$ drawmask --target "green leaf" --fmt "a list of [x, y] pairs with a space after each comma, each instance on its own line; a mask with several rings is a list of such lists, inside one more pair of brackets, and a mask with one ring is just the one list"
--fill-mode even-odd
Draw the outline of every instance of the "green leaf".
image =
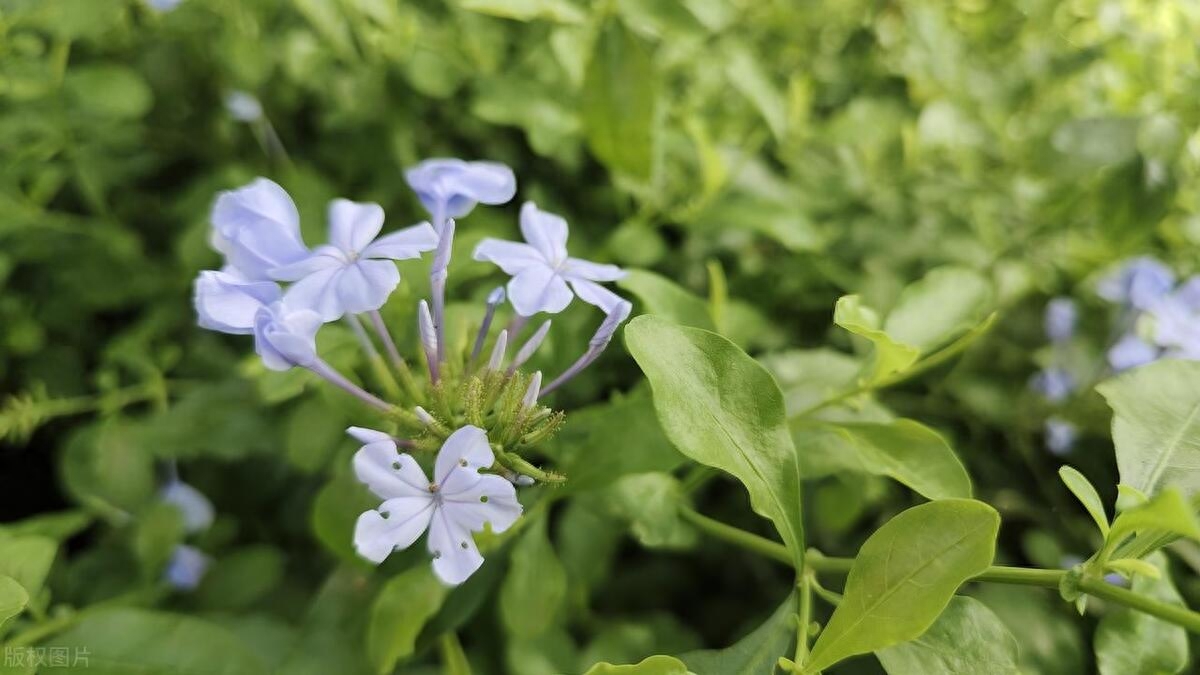
[[128, 608], [91, 611], [77, 624], [45, 645], [48, 651], [66, 648], [71, 655], [82, 655], [70, 665], [52, 669], [57, 672], [103, 675], [260, 675], [267, 670], [260, 659], [234, 635], [225, 629], [201, 619], [162, 612]]
[[501, 620], [511, 636], [521, 639], [530, 639], [543, 633], [554, 624], [557, 615], [563, 606], [567, 589], [566, 573], [554, 550], [547, 533], [547, 518], [539, 517], [528, 524], [518, 540], [513, 546], [508, 574], [500, 590], [499, 599]]
[[1195, 512], [1178, 490], [1169, 489], [1160, 493], [1148, 502], [1122, 512], [1114, 521], [1100, 556], [1101, 562], [1106, 562], [1110, 555], [1119, 558], [1140, 558], [1182, 536], [1200, 541], [1200, 523]]
[[149, 580], [158, 579], [177, 546], [182, 542], [186, 534], [182, 513], [178, 507], [161, 501], [145, 510], [137, 520], [133, 543], [134, 550], [140, 563], [143, 576]]
[[530, 21], [539, 19], [564, 23], [581, 23], [587, 15], [579, 8], [567, 0], [459, 0], [458, 4], [462, 9], [482, 14], [521, 21]]
[[1109, 529], [1108, 518], [1102, 501], [1095, 488], [1082, 473], [1069, 466], [1062, 466], [1059, 471], [1059, 475], [1064, 483], [1083, 505], [1095, 522], [1102, 535], [1107, 536]]
[[849, 573], [843, 599], [815, 644], [805, 665], [805, 673], [815, 673], [851, 656], [881, 649], [916, 638], [930, 627], [945, 608], [961, 584], [986, 570], [992, 562], [1000, 517], [992, 507], [977, 501], [955, 499], [931, 502], [911, 508], [894, 517], [864, 542]]
[[591, 667], [584, 675], [693, 675], [681, 661], [672, 657], [663, 655], [655, 655], [647, 658], [637, 664], [629, 665], [614, 665], [607, 663], [598, 663]]
[[1114, 411], [1112, 431], [1121, 483], [1152, 496], [1166, 486], [1177, 486], [1188, 498], [1200, 491], [1200, 391], [1196, 384], [1200, 379], [1200, 362], [1190, 361], [1163, 360], [1132, 370], [1100, 385], [1096, 388]]
[[990, 311], [993, 301], [993, 291], [990, 282], [975, 271], [957, 267], [943, 267], [932, 270], [920, 280], [906, 287], [884, 323], [883, 330], [896, 341], [915, 347], [922, 353], [929, 353], [981, 323]]
[[83, 510], [76, 509], [45, 513], [18, 521], [0, 526], [0, 536], [7, 535], [11, 536], [36, 535], [48, 537], [60, 543], [87, 528], [95, 519], [93, 515]]
[[617, 516], [630, 524], [630, 530], [639, 543], [649, 548], [688, 548], [699, 539], [696, 530], [679, 517], [679, 508], [685, 498], [677, 478], [665, 473], [653, 472], [626, 476], [617, 481], [608, 492], [609, 501]]
[[655, 119], [658, 93], [657, 77], [646, 46], [618, 20], [610, 17], [601, 28], [586, 70], [581, 98], [584, 131], [592, 152], [611, 170], [646, 182], [651, 176], [656, 143]]
[[633, 293], [641, 301], [643, 313], [659, 315], [683, 325], [715, 331], [715, 325], [709, 311], [708, 303], [667, 278], [644, 270], [632, 269], [617, 283], [620, 287]]
[[8, 620], [22, 612], [30, 600], [28, 593], [20, 583], [10, 576], [6, 575], [0, 575], [0, 630]]
[[778, 657], [789, 653], [795, 641], [796, 633], [795, 619], [796, 605], [794, 594], [790, 593], [787, 598], [764, 623], [730, 647], [718, 650], [705, 650], [690, 652], [679, 657], [691, 671], [698, 673], [719, 673], [723, 675], [760, 675], [774, 672], [774, 666]]
[[369, 649], [364, 649], [368, 621], [372, 618], [366, 608], [380, 596], [380, 587], [371, 578], [351, 567], [342, 566], [330, 575], [312, 600], [300, 627], [300, 635], [276, 672], [289, 675], [327, 675], [332, 672], [341, 675], [368, 675], [376, 671], [368, 663]]
[[1018, 663], [1018, 643], [1004, 624], [984, 603], [969, 597], [956, 596], [929, 629], [917, 639], [878, 651], [876, 655], [889, 675], [1016, 675], [1021, 672]]
[[807, 480], [842, 471], [848, 471], [887, 476], [904, 484], [929, 499], [970, 498], [972, 493], [970, 478], [959, 459], [943, 438], [933, 430], [915, 421], [902, 419], [886, 423], [828, 423], [795, 418], [790, 425], [793, 441], [800, 457], [802, 474]]
[[201, 583], [194, 593], [194, 598], [197, 605], [206, 610], [243, 610], [251, 608], [280, 585], [284, 575], [285, 559], [278, 549], [263, 544], [243, 548], [221, 556], [207, 570]]
[[14, 537], [0, 536], [0, 575], [9, 576], [25, 589], [31, 599], [38, 598], [57, 553], [57, 543], [50, 538], [39, 536], [18, 536]]
[[697, 462], [731, 473], [747, 488], [753, 510], [773, 522], [800, 569], [803, 565], [804, 538], [801, 511], [799, 464], [787, 427], [782, 394], [768, 371], [725, 338], [707, 331], [679, 326], [657, 316], [640, 316], [630, 322], [625, 332], [628, 348], [650, 381], [656, 411], [668, 436], [680, 451]]
[[366, 638], [367, 655], [375, 670], [382, 675], [392, 672], [398, 663], [411, 656], [414, 652], [417, 637], [428, 620], [437, 613], [447, 593], [446, 587], [434, 576], [431, 565], [419, 564], [385, 583], [371, 608], [371, 612]]
[[[1188, 662], [1188, 635], [1184, 628], [1133, 609], [1118, 606], [1110, 609], [1100, 621], [1095, 634], [1095, 648], [1097, 668], [1101, 675], [1157, 675], [1182, 672]], [[1158, 580], [1141, 575], [1133, 579], [1132, 591], [1170, 604], [1183, 605], [1182, 599], [1167, 575], [1163, 574]], [[1168, 569], [1163, 553], [1155, 553], [1148, 561], [1164, 572]]]
[[472, 672], [469, 661], [455, 633], [446, 633], [439, 641], [442, 660], [442, 675], [471, 675]]
[[874, 346], [871, 365], [868, 369], [867, 378], [868, 382], [877, 382], [890, 375], [906, 370], [916, 362], [921, 352], [917, 347], [899, 342], [880, 328], [880, 320], [877, 311], [862, 304], [860, 296], [855, 295], [840, 297], [835, 306], [834, 322], [843, 328], [872, 342]]
[[777, 87], [772, 83], [756, 58], [745, 46], [740, 45], [730, 50], [727, 56], [725, 70], [729, 83], [752, 103], [762, 116], [776, 139], [781, 139], [787, 134], [787, 116], [785, 103]]
[[101, 116], [122, 119], [138, 118], [147, 113], [153, 103], [153, 95], [149, 85], [136, 70], [119, 65], [84, 65], [69, 69], [65, 84], [66, 89], [72, 98], [77, 109]]

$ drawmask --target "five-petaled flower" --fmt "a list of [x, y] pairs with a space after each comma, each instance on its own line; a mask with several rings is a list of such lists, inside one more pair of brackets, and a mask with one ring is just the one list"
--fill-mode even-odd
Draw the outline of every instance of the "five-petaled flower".
[[329, 244], [320, 246], [304, 258], [271, 270], [270, 275], [277, 280], [295, 282], [286, 290], [285, 299], [291, 307], [312, 309], [326, 321], [338, 320], [344, 313], [360, 313], [379, 309], [399, 283], [400, 274], [393, 260], [416, 258], [423, 252], [435, 249], [439, 238], [429, 223], [420, 223], [377, 238], [384, 222], [384, 211], [379, 205], [336, 199], [329, 206]]
[[488, 238], [479, 243], [473, 253], [476, 260], [493, 262], [508, 274], [513, 275], [507, 286], [508, 296], [518, 314], [527, 317], [542, 311], [555, 313], [563, 311], [575, 296], [609, 313], [624, 300], [596, 282], [621, 280], [626, 273], [615, 265], [596, 263], [569, 257], [567, 252], [568, 224], [562, 217], [538, 209], [534, 203], [526, 202], [520, 212], [520, 227], [526, 243], [506, 241]]
[[482, 565], [483, 559], [470, 534], [489, 524], [493, 532], [502, 532], [514, 523], [522, 512], [513, 484], [499, 475], [479, 473], [493, 465], [494, 457], [484, 430], [468, 424], [449, 436], [437, 454], [432, 483], [413, 457], [398, 452], [395, 440], [381, 432], [354, 427], [347, 431], [365, 444], [355, 455], [353, 464], [357, 476], [375, 495], [384, 500], [378, 509], [364, 512], [357, 520], [354, 537], [355, 548], [362, 557], [379, 564], [392, 552], [410, 546], [428, 529], [428, 549], [433, 559], [433, 571], [445, 584], [456, 585], [462, 583]]
[[463, 217], [469, 213], [477, 203], [492, 204], [502, 204], [512, 199], [516, 191], [515, 176], [510, 168], [497, 162], [481, 161], [468, 161], [446, 158], [436, 158], [423, 161], [407, 170], [405, 174], [407, 181], [417, 195], [422, 204], [434, 218], [434, 225], [440, 233], [446, 219]]

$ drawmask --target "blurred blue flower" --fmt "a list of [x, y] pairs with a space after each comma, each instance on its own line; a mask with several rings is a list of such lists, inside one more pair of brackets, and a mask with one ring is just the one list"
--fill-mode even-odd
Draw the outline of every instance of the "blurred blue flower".
[[1162, 262], [1150, 257], [1141, 257], [1126, 262], [1119, 270], [1100, 281], [1097, 291], [1101, 297], [1112, 302], [1128, 305], [1140, 310], [1146, 310], [1157, 300], [1169, 292], [1174, 284], [1174, 273]]
[[181, 4], [183, 0], [146, 0], [148, 5], [153, 9], [162, 12], [167, 12], [173, 10]]
[[1055, 403], [1065, 400], [1073, 393], [1076, 387], [1075, 377], [1065, 369], [1058, 367], [1048, 367], [1035, 375], [1031, 382], [1031, 386], [1048, 400]]
[[1200, 359], [1200, 278], [1193, 277], [1171, 294], [1157, 301], [1147, 313], [1152, 322], [1153, 339], [1156, 345], [1166, 350], [1165, 356], [1172, 358]]
[[194, 590], [201, 582], [211, 562], [210, 558], [194, 547], [187, 545], [178, 545], [173, 552], [164, 573], [164, 581], [177, 590], [187, 591]]
[[1074, 300], [1068, 297], [1057, 297], [1047, 303], [1044, 314], [1044, 324], [1047, 337], [1053, 342], [1063, 342], [1069, 340], [1074, 334], [1078, 316], [1078, 309]]
[[280, 299], [282, 292], [278, 284], [268, 281], [247, 281], [233, 271], [215, 271], [207, 270], [201, 272], [194, 283], [193, 302], [202, 328], [233, 334], [252, 334], [255, 317], [259, 309]]
[[515, 176], [510, 168], [498, 162], [482, 161], [467, 161], [449, 158], [436, 158], [423, 161], [405, 172], [406, 179], [423, 205], [433, 217], [434, 226], [440, 233], [446, 219], [463, 217], [469, 213], [477, 203], [492, 204], [502, 204], [512, 199], [516, 191]]
[[176, 507], [182, 515], [185, 532], [192, 534], [204, 531], [210, 527], [214, 519], [214, 509], [212, 504], [205, 495], [192, 486], [176, 479], [167, 483], [160, 492], [159, 496], [160, 500]]
[[521, 209], [520, 226], [526, 244], [488, 238], [478, 243], [473, 256], [475, 260], [492, 262], [513, 277], [507, 285], [508, 297], [519, 316], [531, 316], [539, 312], [557, 313], [565, 309], [575, 296], [610, 313], [624, 300], [595, 282], [614, 281], [624, 277], [626, 273], [614, 265], [600, 264], [569, 257], [567, 252], [568, 224], [562, 217], [538, 209], [533, 202], [526, 202]]
[[273, 181], [261, 177], [241, 188], [220, 193], [214, 205], [211, 218], [213, 228], [210, 241], [214, 248], [225, 255], [228, 265], [242, 277], [252, 281], [267, 281], [272, 279], [270, 272], [274, 269], [300, 260], [310, 255], [300, 236], [298, 211], [287, 192]]
[[290, 308], [314, 310], [326, 321], [336, 320], [346, 313], [360, 313], [379, 309], [399, 283], [400, 274], [393, 260], [415, 258], [437, 246], [438, 238], [430, 223], [422, 223], [376, 238], [384, 224], [384, 211], [379, 205], [336, 199], [329, 206], [329, 244], [319, 246], [303, 258], [272, 269], [271, 276], [277, 280], [294, 282], [284, 294]]
[[232, 90], [225, 96], [224, 103], [227, 112], [236, 120], [247, 123], [258, 121], [263, 115], [263, 109], [261, 103], [253, 94], [240, 90]]
[[260, 309], [256, 315], [254, 327], [255, 349], [268, 369], [279, 371], [288, 370], [294, 366], [309, 367], [317, 363], [315, 335], [324, 322], [317, 313], [307, 309], [291, 310], [282, 302], [276, 302]]
[[1044, 425], [1045, 445], [1048, 451], [1055, 455], [1060, 456], [1067, 454], [1073, 447], [1077, 438], [1077, 429], [1072, 423], [1057, 417], [1052, 417], [1047, 419]]
[[1119, 372], [1152, 362], [1159, 357], [1161, 350], [1154, 345], [1147, 343], [1135, 334], [1128, 334], [1122, 338], [1107, 351], [1107, 360], [1114, 371]]

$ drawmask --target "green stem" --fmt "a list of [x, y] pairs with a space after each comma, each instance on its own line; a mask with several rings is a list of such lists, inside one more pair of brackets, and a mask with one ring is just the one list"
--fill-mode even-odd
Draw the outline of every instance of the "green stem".
[[802, 664], [806, 660], [809, 652], [809, 628], [812, 621], [812, 589], [813, 575], [811, 568], [802, 573], [799, 591], [799, 602], [797, 636], [797, 641], [795, 653], [795, 663]]
[[[1095, 578], [1085, 577], [1079, 582], [1079, 590], [1095, 597], [1132, 608], [1180, 626], [1200, 635], [1200, 614], [1183, 606], [1162, 602]], [[782, 544], [709, 518], [685, 506], [680, 512], [683, 518], [711, 536], [791, 566], [791, 556]], [[1031, 586], [1057, 589], [1067, 571], [1063, 570], [999, 566], [992, 566], [969, 581]], [[805, 567], [815, 573], [848, 574], [855, 559], [828, 557], [810, 549], [805, 556]]]

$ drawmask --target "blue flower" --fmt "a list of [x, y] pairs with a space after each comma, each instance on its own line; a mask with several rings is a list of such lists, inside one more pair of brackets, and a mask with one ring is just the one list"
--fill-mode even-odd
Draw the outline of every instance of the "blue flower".
[[1107, 351], [1107, 360], [1114, 371], [1119, 372], [1152, 362], [1159, 358], [1161, 351], [1157, 346], [1148, 343], [1135, 334], [1128, 334], [1122, 338]]
[[378, 564], [395, 551], [408, 548], [428, 529], [427, 548], [432, 557], [433, 570], [440, 580], [449, 585], [461, 584], [481, 566], [484, 560], [473, 540], [472, 532], [482, 531], [487, 524], [494, 533], [504, 532], [517, 520], [522, 512], [513, 484], [498, 475], [480, 472], [491, 468], [496, 460], [484, 430], [470, 425], [458, 429], [447, 438], [434, 461], [433, 482], [429, 479], [413, 457], [399, 453], [394, 439], [382, 432], [352, 427], [349, 432], [364, 443], [352, 460], [355, 474], [382, 502], [379, 508], [366, 511], [359, 516], [354, 533], [355, 550], [364, 558]]
[[1078, 316], [1077, 306], [1073, 299], [1066, 297], [1057, 297], [1047, 303], [1044, 314], [1044, 324], [1047, 337], [1053, 342], [1064, 342], [1070, 339], [1074, 334]]
[[240, 90], [235, 90], [228, 93], [224, 99], [224, 104], [227, 111], [235, 120], [242, 122], [249, 123], [257, 121], [263, 117], [263, 109], [261, 103], [253, 94]]
[[164, 573], [164, 581], [177, 590], [190, 591], [199, 586], [211, 562], [210, 558], [196, 548], [188, 545], [180, 545], [175, 548]]
[[214, 509], [212, 504], [205, 495], [192, 486], [176, 479], [171, 481], [164, 486], [159, 495], [160, 500], [177, 508], [182, 515], [185, 532], [192, 534], [204, 531], [210, 527], [214, 519]]
[[436, 158], [423, 161], [405, 172], [406, 179], [423, 205], [433, 217], [436, 228], [440, 232], [446, 219], [463, 217], [469, 213], [477, 203], [496, 205], [510, 201], [516, 193], [516, 181], [512, 169], [500, 163], [485, 161], [466, 161], [448, 158]]
[[384, 224], [384, 211], [379, 205], [338, 199], [331, 202], [329, 210], [329, 230], [330, 244], [319, 246], [310, 254], [289, 264], [273, 268], [270, 275], [277, 280], [296, 282], [288, 288], [284, 297], [290, 308], [315, 310], [325, 322], [337, 319], [346, 313], [360, 313], [379, 309], [400, 282], [400, 274], [393, 261], [420, 257], [421, 253], [436, 248], [439, 238], [429, 223], [422, 223], [376, 238]]
[[270, 281], [272, 269], [301, 260], [310, 254], [300, 235], [298, 211], [287, 192], [277, 184], [265, 178], [258, 178], [247, 186], [220, 194], [214, 205], [211, 218], [213, 229], [210, 241], [214, 248], [225, 255], [229, 266], [244, 279], [252, 281]]
[[1055, 416], [1047, 419], [1044, 426], [1045, 446], [1052, 454], [1059, 456], [1065, 455], [1073, 448], [1077, 438], [1077, 428], [1071, 423]]
[[288, 370], [294, 366], [311, 367], [318, 363], [314, 336], [324, 322], [317, 313], [307, 309], [291, 310], [282, 302], [276, 302], [261, 309], [256, 313], [254, 327], [255, 349], [268, 369], [279, 371]]
[[1119, 270], [1100, 281], [1098, 294], [1109, 301], [1128, 305], [1139, 310], [1149, 309], [1154, 302], [1169, 292], [1174, 284], [1174, 273], [1162, 262], [1150, 257], [1140, 257], [1127, 262]]
[[530, 316], [538, 312], [558, 313], [564, 310], [575, 296], [609, 313], [624, 300], [595, 282], [614, 281], [625, 277], [625, 272], [614, 265], [600, 264], [569, 257], [567, 251], [568, 225], [562, 217], [538, 209], [534, 203], [526, 202], [521, 209], [520, 227], [526, 243], [505, 241], [489, 238], [480, 242], [474, 252], [474, 260], [493, 262], [513, 277], [507, 285], [508, 296], [519, 316]]
[[1049, 367], [1036, 374], [1031, 382], [1031, 386], [1048, 400], [1055, 403], [1060, 402], [1069, 397], [1076, 387], [1075, 379], [1071, 373], [1060, 367]]
[[1171, 294], [1158, 300], [1148, 311], [1154, 343], [1165, 350], [1165, 355], [1170, 358], [1200, 359], [1200, 277], [1193, 277]]

